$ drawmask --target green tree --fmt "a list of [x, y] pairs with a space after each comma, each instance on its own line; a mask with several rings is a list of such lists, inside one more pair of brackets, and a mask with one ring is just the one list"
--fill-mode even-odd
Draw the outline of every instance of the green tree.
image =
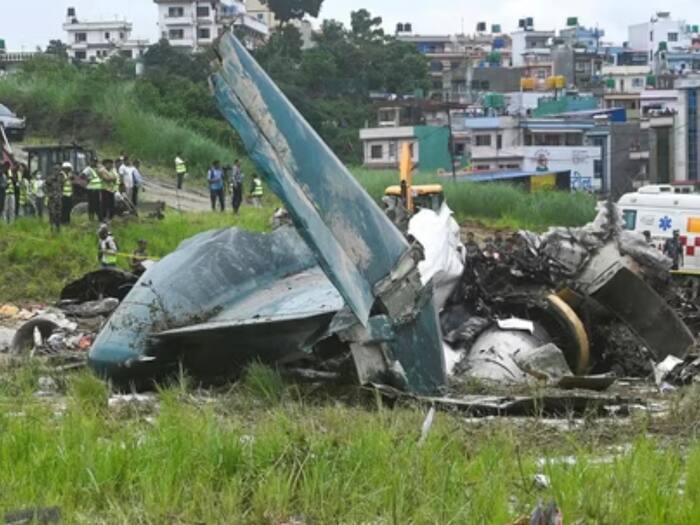
[[315, 18], [319, 15], [323, 0], [265, 0], [264, 2], [274, 14], [277, 19], [284, 25], [291, 20], [296, 19], [302, 19], [307, 14]]
[[68, 46], [61, 41], [62, 40], [50, 40], [48, 45], [46, 48], [46, 54], [53, 55], [66, 60], [68, 59]]

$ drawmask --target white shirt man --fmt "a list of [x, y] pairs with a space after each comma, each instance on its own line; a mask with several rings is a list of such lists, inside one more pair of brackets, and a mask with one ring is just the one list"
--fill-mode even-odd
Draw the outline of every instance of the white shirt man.
[[118, 171], [121, 183], [123, 186], [127, 195], [131, 195], [134, 184], [133, 173], [133, 167], [129, 159], [125, 158]]

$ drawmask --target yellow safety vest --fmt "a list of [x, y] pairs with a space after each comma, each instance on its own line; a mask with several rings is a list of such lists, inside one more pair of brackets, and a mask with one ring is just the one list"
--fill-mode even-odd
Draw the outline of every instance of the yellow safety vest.
[[252, 192], [252, 196], [255, 197], [262, 197], [263, 195], [263, 187], [262, 182], [258, 179], [254, 179], [254, 187]]
[[6, 195], [14, 195], [15, 192], [14, 187], [13, 179], [8, 175], [7, 177], [6, 175]]
[[87, 168], [88, 175], [88, 179], [87, 190], [102, 190], [102, 181], [96, 171], [96, 170], [91, 167]]
[[72, 197], [73, 195], [73, 190], [72, 177], [64, 172], [62, 172], [66, 178], [65, 179], [63, 185], [63, 196], [66, 197]]
[[29, 181], [25, 179], [22, 179], [19, 184], [19, 205], [26, 205], [28, 202], [29, 192], [30, 188], [29, 185]]
[[116, 192], [119, 179], [119, 176], [115, 169], [113, 169], [109, 172], [114, 178], [115, 176], [115, 180], [111, 182], [106, 182], [105, 181], [103, 190], [104, 189], [112, 193]]
[[179, 174], [183, 174], [187, 172], [187, 170], [186, 163], [181, 159], [176, 157], [175, 161], [176, 169], [176, 173]]

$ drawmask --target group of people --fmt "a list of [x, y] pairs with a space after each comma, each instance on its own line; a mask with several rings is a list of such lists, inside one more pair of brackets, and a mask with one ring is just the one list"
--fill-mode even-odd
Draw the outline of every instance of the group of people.
[[37, 170], [33, 175], [29, 173], [28, 165], [20, 163], [14, 166], [9, 162], [4, 162], [0, 168], [0, 218], [10, 224], [20, 217], [36, 216], [43, 217], [45, 205], [46, 193], [45, 182], [41, 174]]
[[[212, 212], [216, 210], [217, 202], [221, 213], [226, 210], [226, 194], [229, 193], [231, 198], [231, 204], [234, 214], [238, 214], [244, 199], [244, 192], [245, 176], [242, 169], [240, 161], [236, 160], [233, 166], [222, 167], [220, 160], [215, 160], [211, 165], [207, 173], [207, 179], [210, 195]], [[250, 202], [254, 207], [261, 207], [264, 190], [261, 178], [255, 172], [251, 178], [251, 183], [248, 194]], [[178, 190], [182, 189], [188, 173], [187, 163], [182, 159], [182, 154], [178, 153], [174, 161], [177, 185]]]
[[[119, 254], [116, 241], [107, 224], [103, 222], [98, 229], [98, 260], [102, 268], [116, 268]], [[147, 240], [140, 239], [136, 248], [129, 259], [129, 263], [132, 273], [139, 275], [143, 274], [146, 270], [145, 263], [148, 259], [147, 246]]]
[[9, 224], [19, 217], [37, 216], [42, 219], [46, 208], [53, 231], [59, 231], [62, 225], [69, 225], [77, 193], [86, 192], [89, 220], [107, 221], [115, 216], [117, 191], [134, 207], [137, 205], [139, 192], [143, 185], [143, 180], [138, 159], [132, 162], [126, 154], [115, 161], [111, 159], [104, 159], [100, 162], [94, 158], [89, 161], [89, 165], [78, 173], [71, 162], [67, 161], [56, 165], [44, 176], [38, 169], [31, 175], [26, 164], [5, 162], [0, 169], [0, 215]]

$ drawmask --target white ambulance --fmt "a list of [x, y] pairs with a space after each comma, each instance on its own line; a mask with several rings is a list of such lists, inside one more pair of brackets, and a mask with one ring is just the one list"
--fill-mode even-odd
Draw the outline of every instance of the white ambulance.
[[626, 229], [640, 233], [650, 232], [654, 245], [662, 251], [666, 239], [671, 238], [674, 230], [679, 230], [681, 242], [684, 248], [684, 261], [679, 273], [700, 273], [700, 194], [689, 193], [690, 189], [685, 187], [676, 187], [669, 185], [653, 185], [640, 188], [637, 192], [623, 195], [618, 202], [618, 206], [622, 213]]

